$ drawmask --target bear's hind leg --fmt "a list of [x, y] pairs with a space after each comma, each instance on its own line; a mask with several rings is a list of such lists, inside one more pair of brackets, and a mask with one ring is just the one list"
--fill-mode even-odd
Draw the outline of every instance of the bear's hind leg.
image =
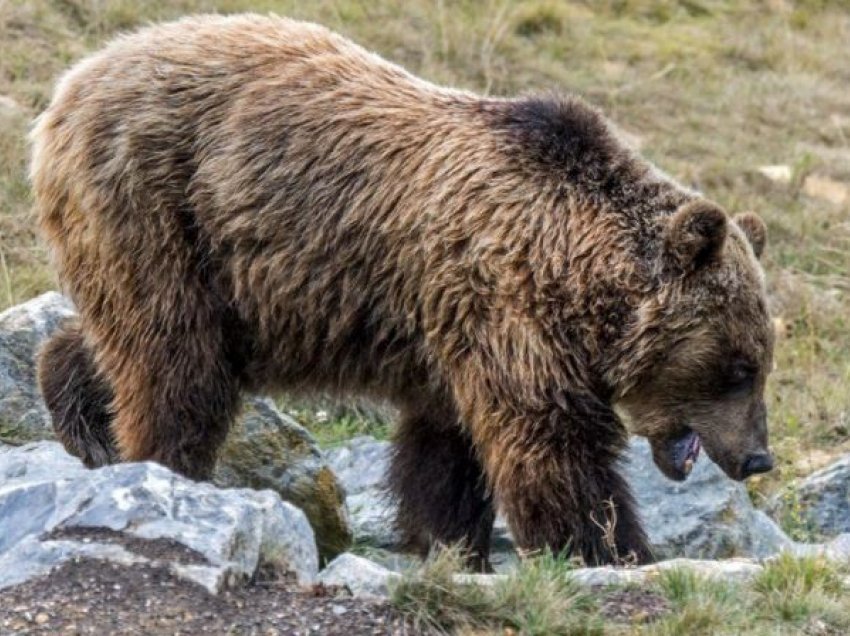
[[55, 433], [67, 451], [79, 457], [87, 467], [93, 468], [116, 462], [119, 456], [110, 428], [112, 393], [111, 387], [97, 370], [93, 352], [86, 342], [77, 320], [69, 320], [54, 333], [39, 353], [37, 375], [41, 393], [52, 418]]
[[80, 305], [84, 325], [91, 334], [99, 354], [99, 368], [109, 381], [114, 393], [112, 431], [123, 461], [154, 461], [193, 479], [208, 479], [212, 474], [218, 451], [240, 406], [240, 387], [239, 370], [228, 346], [239, 336], [228, 333], [228, 313], [209, 282], [196, 279], [186, 263], [175, 257], [158, 261], [146, 261], [147, 269], [141, 270], [138, 263], [119, 262], [115, 276], [121, 272], [120, 267], [128, 267], [127, 279], [135, 283], [110, 294], [113, 305], [102, 315], [91, 310], [94, 304], [87, 298]]
[[398, 505], [397, 527], [406, 546], [426, 556], [432, 545], [459, 545], [467, 552], [469, 566], [476, 571], [489, 571], [489, 552], [494, 516], [494, 512], [481, 469], [470, 440], [462, 430], [455, 414], [435, 405], [432, 410], [417, 409], [417, 413], [404, 414], [396, 432], [389, 481], [390, 488]]
[[112, 367], [115, 392], [115, 417], [113, 429], [123, 459], [129, 461], [152, 460], [193, 479], [210, 479], [219, 448], [224, 441], [230, 424], [238, 412], [240, 401], [239, 383], [230, 369], [225, 355], [216, 345], [220, 345], [220, 334], [216, 334], [214, 327], [189, 331], [174, 327], [172, 331], [147, 340], [139, 338], [131, 353], [125, 351]]

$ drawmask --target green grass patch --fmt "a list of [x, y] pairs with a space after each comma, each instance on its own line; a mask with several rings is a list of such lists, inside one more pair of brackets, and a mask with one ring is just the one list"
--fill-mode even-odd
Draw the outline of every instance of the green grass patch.
[[505, 580], [486, 586], [458, 583], [452, 576], [462, 570], [462, 558], [457, 550], [445, 549], [427, 562], [422, 569], [408, 573], [393, 589], [392, 601], [400, 611], [409, 617], [418, 630], [446, 633], [517, 633], [532, 636], [586, 634], [603, 634], [602, 624], [593, 595], [570, 579], [570, 561], [548, 555], [541, 556], [525, 563]]
[[324, 396], [305, 398], [285, 396], [278, 399], [278, 407], [292, 416], [313, 435], [321, 446], [332, 447], [357, 436], [370, 436], [380, 440], [388, 439], [390, 435], [391, 423], [395, 414], [389, 407], [376, 405], [362, 401], [342, 401]]
[[741, 612], [744, 608], [740, 604], [741, 591], [737, 585], [705, 579], [686, 569], [665, 571], [660, 578], [658, 585], [663, 595], [670, 600], [674, 608], [670, 615], [665, 617], [653, 627], [652, 633], [661, 634], [717, 634], [724, 626], [742, 619]]
[[840, 570], [820, 558], [796, 558], [786, 554], [765, 564], [763, 572], [751, 582], [724, 581], [706, 578], [686, 569], [666, 570], [652, 582], [642, 586], [585, 589], [571, 579], [572, 562], [547, 555], [522, 562], [516, 572], [487, 587], [464, 584], [453, 577], [463, 569], [458, 551], [446, 550], [427, 562], [421, 569], [410, 570], [393, 590], [392, 602], [419, 630], [440, 633], [511, 634], [644, 634], [649, 636], [718, 635], [847, 634], [850, 607]]

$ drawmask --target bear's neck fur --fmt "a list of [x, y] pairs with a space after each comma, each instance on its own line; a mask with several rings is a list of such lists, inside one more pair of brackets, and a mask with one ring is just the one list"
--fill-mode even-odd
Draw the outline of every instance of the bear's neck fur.
[[[543, 327], [568, 331], [573, 348], [577, 345], [590, 364], [580, 365], [583, 370], [593, 369], [592, 377], [570, 379], [586, 382], [597, 394], [611, 394], [616, 388], [600, 386], [600, 381], [614, 364], [623, 373], [623, 338], [642, 302], [656, 293], [664, 278], [660, 261], [664, 221], [685, 203], [699, 196], [673, 180], [632, 150], [600, 112], [577, 97], [548, 95], [511, 99], [479, 99], [473, 107], [495, 137], [506, 168], [491, 166], [492, 182], [501, 186], [502, 179], [515, 180], [516, 190], [527, 196], [513, 223], [492, 219], [494, 225], [483, 232], [495, 233], [501, 250], [513, 255], [506, 267], [492, 274], [490, 281], [512, 301], [525, 297], [528, 304], [543, 307], [560, 303], [562, 324]], [[496, 258], [484, 251], [482, 261], [492, 268]], [[634, 366], [638, 357], [626, 355]], [[541, 321], [550, 314], [541, 310]], [[615, 362], [610, 352], [618, 351]]]
[[699, 195], [675, 181], [635, 152], [600, 111], [576, 96], [547, 95], [503, 100], [482, 101], [481, 110], [489, 118], [496, 133], [505, 136], [507, 150], [527, 174], [551, 187], [556, 187], [565, 197], [565, 212], [576, 205], [595, 208], [599, 215], [612, 214], [623, 218], [622, 227], [638, 234], [636, 246], [638, 256], [648, 256], [658, 245], [659, 221], [677, 210], [680, 206]]

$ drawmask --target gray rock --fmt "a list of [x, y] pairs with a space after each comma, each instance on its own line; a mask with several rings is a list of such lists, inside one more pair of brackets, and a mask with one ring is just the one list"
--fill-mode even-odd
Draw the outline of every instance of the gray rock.
[[42, 343], [63, 321], [74, 315], [73, 305], [59, 293], [51, 292], [0, 313], [0, 440], [15, 443], [54, 438], [49, 416], [39, 394], [36, 381], [35, 356]]
[[389, 595], [390, 586], [401, 578], [401, 575], [363, 557], [348, 553], [344, 553], [335, 559], [319, 574], [318, 581], [326, 586], [339, 586], [346, 587], [355, 597], [385, 597]]
[[387, 500], [385, 493], [372, 491], [368, 491], [347, 497], [346, 502], [350, 515], [355, 541], [378, 547], [392, 548], [400, 545], [400, 536], [394, 526], [396, 506]]
[[[613, 586], [643, 585], [655, 581], [662, 572], [673, 570], [688, 571], [702, 578], [730, 582], [749, 582], [763, 570], [763, 566], [752, 561], [742, 559], [726, 560], [673, 559], [654, 564], [635, 568], [603, 567], [581, 568], [570, 571], [569, 575], [571, 579], [581, 586], [590, 588]], [[489, 587], [508, 580], [508, 575], [500, 574], [454, 574], [453, 580], [456, 584]]]
[[313, 528], [321, 557], [328, 561], [351, 546], [352, 537], [343, 489], [310, 434], [292, 418], [280, 412], [271, 400], [253, 397], [247, 399], [241, 416], [230, 432], [219, 459], [214, 480], [217, 484], [228, 487], [247, 487], [272, 490], [304, 511]]
[[311, 583], [317, 575], [318, 557], [313, 534], [305, 515], [272, 492], [243, 489], [222, 490], [208, 483], [192, 482], [154, 463], [120, 464], [90, 471], [66, 455], [58, 443], [40, 442], [16, 448], [5, 446], [0, 451], [0, 587], [17, 584], [22, 573], [41, 573], [70, 558], [80, 556], [113, 560], [136, 558], [158, 562], [163, 560], [175, 573], [195, 581], [213, 591], [254, 577], [261, 568], [264, 575], [292, 573], [302, 583]]
[[512, 572], [519, 564], [519, 557], [515, 550], [512, 536], [508, 527], [507, 522], [503, 515], [498, 514], [494, 523], [491, 545], [490, 562], [495, 572], [500, 573]]
[[359, 544], [360, 552], [359, 556], [366, 558], [370, 561], [393, 572], [402, 573], [419, 567], [423, 564], [423, 560], [419, 555], [405, 551], [400, 552], [392, 548], [383, 548]]
[[832, 464], [792, 484], [784, 491], [777, 494], [769, 501], [768, 510], [774, 518], [779, 519], [792, 515], [803, 523], [812, 533], [828, 537], [850, 532], [850, 455], [846, 455]]
[[367, 436], [353, 438], [339, 447], [325, 451], [325, 455], [329, 466], [343, 484], [346, 494], [346, 500], [356, 541], [380, 547], [392, 547], [399, 543], [399, 536], [393, 526], [395, 507], [387, 495], [385, 485], [385, 476], [390, 460], [390, 442], [379, 441]]
[[390, 443], [386, 441], [380, 441], [368, 436], [361, 436], [350, 439], [340, 446], [326, 450], [325, 454], [328, 464], [340, 480], [344, 484], [347, 496], [359, 494], [363, 492], [382, 489], [385, 475], [390, 460]]
[[763, 558], [774, 555], [781, 551], [791, 549], [795, 543], [769, 515], [762, 511], [757, 509], [752, 512], [750, 519], [749, 535], [751, 547], [748, 554], [742, 555], [756, 558]]
[[[319, 448], [308, 432], [291, 418], [279, 412], [270, 400], [249, 396], [241, 416], [234, 425], [222, 452], [216, 475], [216, 483], [226, 487], [246, 487], [272, 490], [304, 511], [313, 526], [322, 558], [329, 559], [348, 548], [352, 539], [342, 488], [326, 464]], [[76, 315], [71, 302], [58, 293], [50, 292], [0, 314], [0, 441], [17, 444], [33, 441], [55, 439], [49, 416], [37, 388], [35, 357], [41, 345], [63, 321]]]
[[795, 543], [788, 551], [796, 557], [823, 557], [842, 566], [850, 565], [850, 533], [843, 533], [824, 543]]
[[744, 485], [730, 479], [705, 454], [699, 458], [687, 482], [674, 482], [664, 477], [653, 463], [649, 443], [642, 439], [633, 439], [624, 462], [625, 475], [632, 486], [651, 544], [659, 558], [686, 557], [700, 559], [714, 559], [734, 557], [764, 558], [790, 547], [794, 544], [771, 519], [753, 507]]
[[824, 554], [827, 559], [846, 566], [850, 563], [850, 533], [842, 533], [831, 540], [824, 545]]
[[491, 588], [497, 584], [503, 583], [507, 582], [510, 578], [509, 574], [499, 573], [490, 574], [470, 573], [463, 572], [453, 574], [451, 578], [454, 583], [460, 585], [465, 585], [476, 586], [484, 588]]
[[777, 165], [767, 165], [758, 167], [756, 172], [772, 183], [787, 185], [791, 183], [793, 175], [793, 172], [791, 166], [783, 164], [779, 164]]
[[673, 570], [689, 571], [703, 578], [725, 581], [746, 582], [756, 577], [763, 569], [762, 565], [746, 560], [704, 560], [679, 558], [636, 568], [620, 568], [610, 567], [582, 568], [571, 572], [571, 578], [581, 585], [591, 587], [601, 586], [645, 584], [655, 579], [663, 572]]

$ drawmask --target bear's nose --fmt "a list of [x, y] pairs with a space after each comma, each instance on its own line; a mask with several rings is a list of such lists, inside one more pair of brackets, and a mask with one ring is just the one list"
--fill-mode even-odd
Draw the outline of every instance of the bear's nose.
[[743, 478], [746, 478], [754, 474], [769, 472], [773, 467], [773, 457], [768, 453], [760, 453], [749, 455], [746, 459], [743, 466]]

